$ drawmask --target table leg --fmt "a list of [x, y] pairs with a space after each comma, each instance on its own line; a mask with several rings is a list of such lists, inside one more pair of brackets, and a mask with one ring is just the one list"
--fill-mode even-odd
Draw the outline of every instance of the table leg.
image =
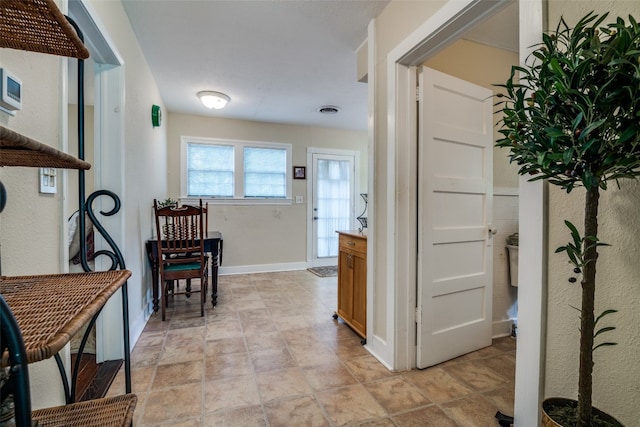
[[215, 306], [217, 303], [217, 297], [218, 275], [218, 269], [219, 263], [218, 261], [219, 257], [217, 254], [214, 256], [212, 256], [212, 291], [211, 296], [212, 302], [212, 306]]
[[159, 292], [158, 288], [159, 284], [159, 275], [158, 264], [156, 260], [152, 260], [152, 289], [153, 309], [153, 313], [157, 313], [159, 309]]

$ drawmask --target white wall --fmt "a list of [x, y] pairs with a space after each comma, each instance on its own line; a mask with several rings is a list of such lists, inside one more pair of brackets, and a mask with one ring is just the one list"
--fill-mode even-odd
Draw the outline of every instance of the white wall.
[[166, 171], [166, 123], [154, 129], [151, 122], [151, 107], [154, 103], [165, 110], [157, 85], [137, 41], [121, 3], [114, 1], [97, 1], [91, 0], [90, 4], [97, 14], [124, 63], [124, 105], [120, 106], [119, 112], [124, 115], [125, 137], [122, 159], [124, 163], [124, 191], [119, 196], [122, 202], [122, 211], [118, 214], [124, 217], [124, 240], [120, 248], [124, 255], [127, 268], [133, 272], [128, 282], [129, 290], [129, 303], [132, 340], [133, 344], [146, 322], [151, 295], [150, 269], [144, 250], [144, 241], [151, 237], [153, 228], [152, 203], [154, 195], [166, 193], [167, 184]]
[[[0, 169], [0, 177], [7, 191], [7, 206], [0, 216], [0, 248], [2, 274], [9, 276], [54, 273], [60, 272], [61, 264], [59, 253], [61, 238], [61, 194], [39, 194], [39, 172], [38, 168], [5, 167]], [[3, 126], [56, 148], [62, 147], [59, 91], [61, 62], [66, 60], [51, 55], [0, 48], [0, 63], [23, 81], [23, 109], [13, 116], [0, 111], [0, 122]], [[64, 402], [64, 395], [55, 363], [52, 359], [29, 366], [32, 396], [32, 406], [36, 408], [57, 405]]]
[[[125, 63], [125, 101], [118, 111], [125, 115], [125, 151], [122, 156], [125, 164], [125, 194], [120, 194], [124, 209], [119, 213], [124, 219], [126, 237], [121, 247], [128, 267], [134, 273], [129, 281], [129, 304], [133, 343], [144, 326], [150, 297], [149, 269], [143, 247], [144, 241], [151, 236], [152, 222], [151, 202], [155, 194], [166, 194], [166, 127], [152, 128], [150, 118], [151, 104], [164, 106], [156, 85], [120, 2], [90, 1], [91, 5], [104, 25]], [[56, 195], [42, 195], [38, 193], [38, 170], [29, 168], [1, 168], [0, 176], [8, 191], [8, 205], [0, 217], [0, 240], [2, 259], [2, 275], [14, 275], [55, 273], [62, 271], [63, 258], [62, 251], [66, 249], [66, 237], [62, 235], [62, 225], [66, 218], [62, 210], [62, 188]], [[49, 55], [0, 48], [0, 63], [22, 79], [24, 96], [23, 109], [14, 118], [0, 111], [0, 124], [57, 148], [62, 148], [66, 135], [62, 135], [61, 111], [68, 107], [61, 102], [61, 62], [68, 60]], [[33, 406], [37, 408], [63, 403], [63, 397], [55, 364], [51, 359], [48, 366], [40, 369], [35, 365], [29, 367], [32, 379]]]
[[[293, 196], [302, 196], [305, 203], [286, 205], [215, 205], [214, 201], [209, 201], [209, 229], [221, 231], [224, 237], [224, 256], [221, 272], [266, 271], [273, 269], [302, 268], [307, 262], [307, 206], [308, 202], [307, 183], [311, 176], [304, 180], [293, 180]], [[355, 193], [366, 192], [367, 175], [367, 133], [363, 132], [305, 126], [298, 126], [169, 113], [167, 145], [168, 195], [174, 198], [180, 197], [180, 137], [185, 136], [287, 143], [292, 144], [292, 155], [293, 165], [306, 167], [309, 175], [309, 166], [307, 162], [307, 147], [316, 147], [360, 151], [360, 186]], [[167, 196], [163, 193], [158, 193], [153, 196], [161, 200]], [[362, 202], [359, 197], [355, 203]]]
[[[640, 340], [640, 287], [637, 280], [640, 276], [639, 249], [640, 223], [637, 212], [640, 207], [640, 186], [637, 181], [624, 181], [619, 191], [615, 183], [610, 183], [610, 188], [600, 194], [599, 239], [613, 246], [600, 249], [596, 285], [596, 312], [611, 308], [619, 310], [615, 315], [608, 316], [605, 323], [617, 327], [616, 331], [608, 334], [607, 339], [618, 342], [618, 346], [599, 349], [594, 353], [594, 405], [608, 412], [625, 425], [637, 426], [640, 419]], [[553, 254], [556, 248], [571, 240], [563, 221], [568, 219], [581, 228], [584, 209], [584, 190], [578, 189], [569, 195], [551, 185], [549, 196], [549, 258], [547, 339], [545, 387], [545, 397], [557, 396], [577, 398], [578, 342], [579, 315], [571, 306], [580, 306], [580, 286], [567, 281], [573, 271], [563, 254]], [[561, 15], [571, 25], [592, 10], [601, 13], [609, 11], [611, 20], [619, 16], [627, 20], [630, 13], [638, 20], [640, 16], [640, 3], [630, 1], [595, 1], [583, 0], [575, 2], [549, 1], [549, 27], [555, 29]]]

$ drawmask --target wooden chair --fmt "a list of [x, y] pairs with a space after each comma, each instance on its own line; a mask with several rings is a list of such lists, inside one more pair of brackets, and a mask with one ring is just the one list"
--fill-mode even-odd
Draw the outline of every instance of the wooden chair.
[[168, 284], [183, 279], [188, 280], [196, 278], [200, 279], [201, 285], [199, 291], [188, 289], [182, 292], [174, 288], [173, 295], [183, 294], [190, 296], [192, 292], [200, 292], [201, 316], [204, 316], [204, 308], [208, 284], [208, 277], [207, 258], [204, 252], [204, 210], [201, 200], [199, 206], [185, 206], [177, 207], [171, 206], [159, 208], [155, 199], [154, 206], [159, 260], [159, 275], [162, 286], [162, 297], [164, 301], [161, 305], [162, 320], [165, 321], [165, 309], [168, 305]]
[[2, 346], [2, 351], [0, 383], [2, 387], [2, 395], [0, 425], [14, 425], [18, 427], [31, 427], [35, 425], [43, 427], [75, 427], [100, 426], [131, 427], [137, 399], [136, 394], [128, 394], [107, 398], [103, 398], [31, 411], [30, 388], [25, 346], [21, 332], [14, 316], [4, 299], [0, 294], [0, 342]]

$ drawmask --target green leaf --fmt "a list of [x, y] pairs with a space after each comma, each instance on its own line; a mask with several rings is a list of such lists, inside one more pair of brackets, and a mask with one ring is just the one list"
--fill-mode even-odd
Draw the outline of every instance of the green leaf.
[[611, 314], [616, 313], [619, 311], [614, 309], [613, 309], [609, 309], [604, 311], [595, 319], [594, 325], [596, 325], [600, 319], [601, 319], [605, 316]]
[[616, 329], [616, 327], [605, 327], [600, 329], [594, 334], [594, 338], [601, 334], [602, 333], [608, 332]]
[[593, 350], [594, 352], [597, 348], [607, 346], [613, 346], [618, 345], [618, 343], [612, 342], [603, 342], [605, 343], [601, 343], [594, 347], [593, 346]]

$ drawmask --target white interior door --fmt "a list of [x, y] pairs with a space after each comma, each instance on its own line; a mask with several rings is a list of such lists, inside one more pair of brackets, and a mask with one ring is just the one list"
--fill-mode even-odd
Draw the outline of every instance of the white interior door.
[[492, 238], [490, 221], [492, 209], [492, 116], [493, 104], [491, 91], [423, 66], [420, 78], [421, 93], [419, 126], [418, 267], [417, 366], [422, 369], [491, 344], [492, 319]]
[[355, 219], [355, 181], [356, 171], [354, 154], [336, 154], [316, 152], [311, 155], [312, 162], [311, 217], [311, 239], [312, 249], [311, 265], [316, 266], [337, 264], [338, 248], [338, 230], [353, 230]]

